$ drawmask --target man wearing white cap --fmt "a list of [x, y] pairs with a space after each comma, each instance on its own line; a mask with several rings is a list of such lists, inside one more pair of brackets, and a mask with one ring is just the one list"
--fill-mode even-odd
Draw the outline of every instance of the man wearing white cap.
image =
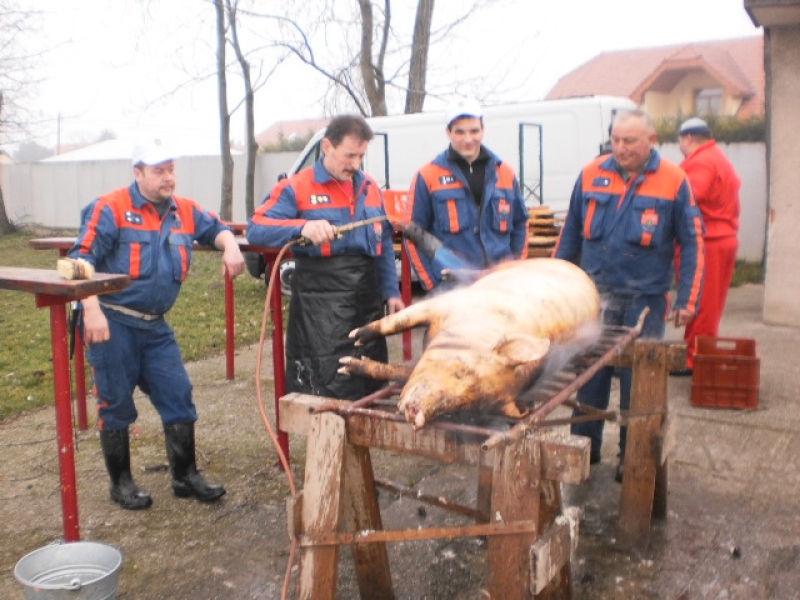
[[149, 396], [163, 423], [174, 494], [179, 497], [194, 497], [202, 501], [215, 501], [226, 493], [222, 486], [209, 484], [196, 468], [194, 424], [198, 416], [192, 398], [192, 388], [173, 331], [164, 317], [174, 304], [189, 269], [194, 241], [222, 250], [223, 268], [234, 278], [244, 269], [244, 260], [231, 230], [194, 201], [173, 194], [176, 184], [174, 153], [158, 139], [135, 147], [133, 154], [134, 183], [97, 198], [82, 211], [82, 224], [78, 238], [68, 256], [89, 261], [97, 272], [129, 275], [130, 287], [111, 294], [86, 298], [82, 304], [83, 337], [93, 372], [101, 445], [110, 481], [110, 499], [129, 511], [145, 509], [152, 505], [152, 498], [133, 481], [130, 464], [129, 427], [138, 417], [132, 394], [136, 386]]
[[[445, 120], [450, 146], [417, 173], [412, 183], [406, 217], [440, 240], [447, 249], [464, 262], [477, 270], [508, 260], [527, 257], [528, 237], [528, 214], [517, 178], [512, 168], [482, 144], [484, 133], [483, 112], [477, 101], [468, 99], [447, 108]], [[449, 266], [439, 264], [418, 249], [411, 240], [406, 240], [412, 263], [424, 288], [430, 290], [442, 281], [442, 271]]]
[[688, 177], [705, 225], [705, 274], [703, 292], [697, 313], [686, 327], [684, 337], [687, 344], [687, 370], [676, 374], [692, 374], [695, 349], [695, 339], [699, 335], [716, 337], [734, 270], [737, 253], [740, 206], [739, 196], [740, 180], [734, 168], [716, 144], [707, 122], [694, 116], [682, 123], [679, 129], [679, 147], [685, 158], [681, 165]]

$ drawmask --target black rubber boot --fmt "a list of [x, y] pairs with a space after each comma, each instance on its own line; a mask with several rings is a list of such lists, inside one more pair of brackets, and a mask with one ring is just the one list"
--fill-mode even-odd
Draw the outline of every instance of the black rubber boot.
[[122, 430], [100, 431], [100, 440], [106, 467], [110, 477], [110, 499], [126, 510], [141, 510], [149, 508], [152, 504], [152, 499], [150, 495], [139, 488], [133, 480], [130, 468], [129, 432], [127, 428]]
[[226, 491], [223, 486], [209, 484], [196, 469], [194, 422], [168, 425], [164, 425], [166, 447], [172, 476], [172, 485], [175, 496], [180, 497], [194, 497], [203, 502], [213, 502], [225, 495]]

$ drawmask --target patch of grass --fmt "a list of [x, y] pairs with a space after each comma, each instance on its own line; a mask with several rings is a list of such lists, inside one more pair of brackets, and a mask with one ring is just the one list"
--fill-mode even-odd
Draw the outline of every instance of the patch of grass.
[[730, 287], [737, 287], [749, 283], [763, 283], [764, 279], [764, 267], [762, 263], [740, 261], [736, 261], [736, 266]]
[[[36, 309], [33, 295], [23, 292], [0, 290], [0, 419], [43, 406], [52, 405], [54, 396], [49, 315], [49, 309]], [[175, 330], [185, 361], [191, 361], [223, 353], [225, 349], [225, 317], [224, 282], [221, 273], [221, 253], [201, 250], [194, 253], [191, 273], [184, 284], [178, 300], [167, 319]], [[265, 282], [253, 278], [245, 272], [235, 281], [235, 342], [238, 347], [256, 342], [259, 338], [266, 291]], [[69, 234], [37, 234], [20, 232], [0, 237], [0, 265], [55, 269], [57, 254], [55, 250], [33, 250], [29, 245], [30, 238]], [[92, 384], [87, 377], [87, 387]]]

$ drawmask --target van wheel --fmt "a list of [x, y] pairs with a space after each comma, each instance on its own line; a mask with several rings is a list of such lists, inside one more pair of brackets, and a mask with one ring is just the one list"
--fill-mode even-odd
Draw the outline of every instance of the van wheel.
[[295, 263], [291, 260], [286, 260], [281, 263], [279, 272], [279, 276], [282, 295], [289, 297], [291, 294], [291, 282], [295, 268]]

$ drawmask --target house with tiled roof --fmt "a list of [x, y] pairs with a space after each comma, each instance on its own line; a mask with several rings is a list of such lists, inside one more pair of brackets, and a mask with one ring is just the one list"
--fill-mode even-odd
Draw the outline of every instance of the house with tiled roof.
[[276, 144], [282, 141], [291, 141], [295, 139], [309, 137], [320, 129], [326, 126], [330, 120], [329, 118], [318, 118], [314, 119], [309, 119], [278, 121], [255, 136], [257, 142], [260, 148], [266, 145]]
[[764, 116], [765, 110], [764, 35], [743, 38], [606, 52], [600, 54], [561, 78], [546, 96], [547, 100], [589, 95], [612, 95], [629, 97], [653, 116], [706, 115], [734, 116], [743, 119], [753, 116]]

